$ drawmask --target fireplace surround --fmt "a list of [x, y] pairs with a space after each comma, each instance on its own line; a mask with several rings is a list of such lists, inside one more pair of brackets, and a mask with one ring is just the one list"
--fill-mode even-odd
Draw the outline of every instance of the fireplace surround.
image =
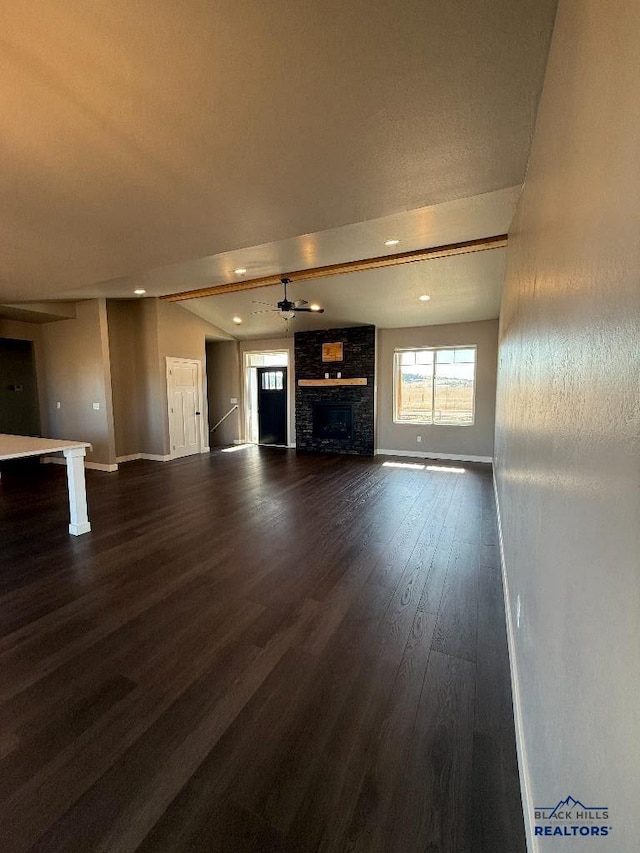
[[[356, 326], [347, 328], [295, 333], [295, 348], [296, 446], [298, 450], [370, 456], [374, 454], [375, 330], [375, 326]], [[342, 359], [338, 361], [323, 361], [323, 344], [342, 344]], [[358, 384], [341, 384], [350, 381], [358, 380]], [[318, 380], [310, 386], [309, 380]]]

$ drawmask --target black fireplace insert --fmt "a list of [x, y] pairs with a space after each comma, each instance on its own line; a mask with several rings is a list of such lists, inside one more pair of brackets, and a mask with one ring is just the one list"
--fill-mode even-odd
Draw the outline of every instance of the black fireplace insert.
[[318, 439], [327, 439], [347, 441], [353, 438], [353, 406], [349, 403], [313, 403], [313, 438]]

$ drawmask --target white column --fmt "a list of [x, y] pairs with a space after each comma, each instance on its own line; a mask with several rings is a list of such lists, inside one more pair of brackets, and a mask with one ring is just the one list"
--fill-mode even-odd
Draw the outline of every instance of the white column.
[[88, 518], [85, 479], [84, 467], [85, 447], [67, 449], [63, 451], [66, 461], [70, 511], [69, 533], [73, 535], [79, 535], [89, 532], [91, 528]]

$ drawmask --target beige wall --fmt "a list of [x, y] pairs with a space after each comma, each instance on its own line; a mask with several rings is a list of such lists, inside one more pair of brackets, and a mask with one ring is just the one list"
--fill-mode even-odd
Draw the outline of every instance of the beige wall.
[[142, 366], [143, 339], [141, 335], [142, 323], [142, 302], [131, 300], [107, 300], [107, 310], [111, 375], [112, 385], [115, 443], [117, 458], [141, 453], [141, 426], [144, 407], [144, 390]]
[[638, 61], [640, 6], [636, 0], [561, 0], [525, 186], [510, 237], [501, 321], [495, 458], [511, 623], [511, 645], [521, 737], [521, 756], [529, 805], [552, 804], [570, 793], [587, 804], [610, 805], [610, 840], [532, 839], [532, 851], [606, 850], [635, 853], [640, 835], [640, 715], [637, 691], [640, 683], [640, 202], [640, 77]]
[[140, 302], [140, 317], [139, 336], [141, 372], [140, 423], [140, 452], [163, 457], [168, 454], [168, 422], [166, 388], [166, 375], [160, 361], [158, 333], [158, 299], [145, 299]]
[[207, 445], [209, 437], [208, 405], [206, 359], [206, 341], [229, 338], [226, 333], [179, 305], [161, 300], [156, 301], [158, 329], [157, 337], [160, 377], [160, 402], [164, 412], [163, 431], [164, 453], [169, 454], [169, 430], [167, 412], [166, 357], [172, 357], [199, 360], [202, 366], [202, 386], [201, 391], [202, 413], [202, 430], [203, 442]]
[[[468, 457], [493, 457], [493, 446], [498, 320], [480, 322], [395, 329], [379, 329], [378, 334], [377, 387], [377, 448], [382, 450], [406, 451]], [[397, 424], [393, 422], [393, 364], [394, 350], [398, 348], [416, 347], [463, 346], [477, 345], [477, 358], [475, 416], [474, 426], [462, 427]], [[417, 435], [422, 437], [421, 443], [417, 443]]]
[[[87, 454], [88, 461], [111, 465], [115, 464], [115, 445], [106, 306], [104, 299], [93, 299], [77, 303], [77, 318], [43, 324], [41, 330], [43, 386], [48, 437], [90, 441], [94, 448]], [[93, 410], [93, 403], [99, 403], [99, 410]], [[56, 409], [55, 402], [60, 402], [62, 408]]]
[[139, 453], [162, 457], [170, 455], [167, 408], [166, 357], [197, 359], [202, 363], [202, 424], [204, 447], [208, 438], [205, 340], [222, 337], [223, 332], [180, 306], [151, 298], [140, 300], [108, 300], [108, 311], [114, 403], [114, 420], [118, 457]]
[[[202, 427], [205, 444], [208, 438], [205, 342], [226, 337], [225, 333], [180, 306], [151, 298], [140, 300], [88, 300], [77, 303], [76, 318], [40, 324], [0, 319], [0, 335], [34, 341], [43, 434], [53, 437], [85, 439], [95, 445], [88, 461], [114, 465], [117, 457], [144, 454], [162, 457], [169, 455], [166, 374], [166, 356], [199, 360], [202, 364]], [[101, 403], [98, 411], [93, 409], [93, 402]], [[54, 408], [57, 401], [61, 403], [61, 409]]]
[[228, 417], [210, 437], [210, 446], [224, 446], [229, 445], [240, 439], [240, 431], [242, 412], [240, 407], [242, 392], [240, 347], [238, 341], [208, 342], [206, 348], [208, 401], [209, 405], [209, 418], [211, 427], [228, 412], [232, 405], [231, 398], [238, 400], [239, 408]]

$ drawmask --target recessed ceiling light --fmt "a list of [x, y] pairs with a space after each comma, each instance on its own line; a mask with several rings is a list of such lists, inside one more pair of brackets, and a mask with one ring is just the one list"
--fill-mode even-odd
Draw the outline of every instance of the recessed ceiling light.
[[429, 295], [425, 294], [422, 295], [418, 297], [420, 301], [424, 302], [428, 302], [431, 298]]
[[236, 315], [232, 319], [235, 324], [239, 324], [242, 323], [242, 318]]
[[247, 273], [247, 269], [245, 268], [236, 268], [234, 271], [235, 274], [241, 276], [239, 275], [243, 275]]
[[390, 238], [385, 241], [385, 246], [391, 247], [399, 244], [400, 240], [395, 238]]
[[134, 290], [134, 294], [137, 295], [144, 295], [146, 292], [146, 290], [142, 288], [138, 288]]
[[319, 311], [321, 310], [321, 306], [316, 303], [313, 303], [309, 306], [311, 311]]

